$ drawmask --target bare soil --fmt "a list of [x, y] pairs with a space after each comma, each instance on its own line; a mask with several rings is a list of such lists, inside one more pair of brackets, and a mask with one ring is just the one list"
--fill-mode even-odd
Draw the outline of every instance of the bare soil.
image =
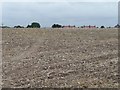
[[36, 87], [38, 88], [45, 87], [60, 88], [65, 87], [88, 88], [117, 88], [118, 86], [118, 68], [117, 64], [118, 60], [118, 30], [116, 29], [3, 29], [2, 32], [2, 62], [3, 78], [2, 76], [3, 82], [3, 87], [5, 88], [16, 87], [16, 88], [20, 87], [24, 88], [29, 87]]

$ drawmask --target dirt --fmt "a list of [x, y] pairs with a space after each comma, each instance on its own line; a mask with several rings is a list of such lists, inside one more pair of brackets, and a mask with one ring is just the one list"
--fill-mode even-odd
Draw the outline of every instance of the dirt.
[[2, 29], [0, 29], [0, 90], [2, 87]]
[[65, 87], [88, 88], [117, 88], [118, 86], [118, 68], [117, 64], [118, 60], [118, 30], [116, 29], [14, 29], [10, 28], [12, 29], [3, 29], [2, 32], [2, 64], [3, 78], [2, 76], [3, 82], [3, 87], [6, 88], [14, 87], [16, 88], [20, 87], [24, 88], [29, 87], [34, 87], [32, 88], [39, 87], [37, 88], [45, 87], [60, 88]]

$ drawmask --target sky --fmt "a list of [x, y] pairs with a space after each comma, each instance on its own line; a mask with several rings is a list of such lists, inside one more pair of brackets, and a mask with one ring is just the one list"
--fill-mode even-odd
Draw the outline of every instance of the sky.
[[97, 2], [94, 0], [68, 0], [58, 0], [36, 0], [23, 0], [25, 1], [20, 0], [14, 1], [16, 0], [4, 0], [4, 2], [2, 2], [2, 23], [5, 25], [10, 26], [21, 25], [26, 27], [27, 25], [32, 23], [33, 22], [38, 22], [43, 27], [49, 27], [56, 23], [63, 25], [72, 25], [79, 26], [86, 25], [90, 25], [103, 26], [101, 25], [108, 26], [115, 26], [118, 22], [118, 2], [115, 1], [117, 0], [109, 0], [105, 2], [104, 0], [98, 0]]

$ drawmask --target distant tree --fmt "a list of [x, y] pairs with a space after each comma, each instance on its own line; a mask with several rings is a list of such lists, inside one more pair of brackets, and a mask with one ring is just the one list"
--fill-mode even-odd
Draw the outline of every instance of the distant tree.
[[27, 28], [32, 28], [31, 25], [28, 25]]
[[36, 22], [33, 22], [31, 25], [32, 28], [40, 28], [40, 24]]
[[89, 27], [90, 28], [91, 28], [90, 24]]
[[103, 26], [101, 26], [101, 28], [106, 28]]
[[35, 22], [31, 23], [33, 24], [27, 26], [27, 28], [40, 28], [41, 27], [39, 23]]
[[23, 26], [17, 25], [19, 26], [14, 26], [14, 28], [25, 28]]
[[2, 26], [2, 28], [11, 28], [8, 26]]
[[2, 22], [2, 26], [1, 24], [0, 28], [9, 28], [11, 27], [4, 25]]
[[84, 26], [81, 26], [81, 28], [84, 28]]
[[57, 24], [53, 24], [52, 27], [53, 28], [62, 28], [62, 25]]
[[120, 28], [120, 25], [118, 24], [114, 27], [116, 28]]

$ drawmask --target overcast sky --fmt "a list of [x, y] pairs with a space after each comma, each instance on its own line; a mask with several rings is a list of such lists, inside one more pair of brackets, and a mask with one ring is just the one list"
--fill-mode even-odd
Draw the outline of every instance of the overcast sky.
[[[32, 23], [33, 22], [38, 22], [40, 23], [42, 27], [48, 27], [55, 23], [61, 24], [64, 25], [74, 25], [78, 26], [87, 25], [95, 25], [99, 26], [103, 25], [108, 26], [113, 26], [117, 24], [118, 22], [118, 2], [115, 2], [115, 0], [107, 0], [110, 2], [94, 2], [94, 0], [92, 0], [89, 2], [81, 0], [77, 1], [79, 0], [73, 1], [75, 0], [70, 0], [69, 2], [66, 0], [62, 0], [62, 2], [57, 2], [54, 0], [48, 2], [48, 0], [46, 0], [43, 2], [42, 2], [43, 0], [40, 0], [39, 2], [35, 0], [34, 2], [30, 1], [28, 3], [28, 0], [25, 2], [15, 2], [15, 0], [12, 1], [14, 2], [7, 2], [7, 0], [4, 2], [2, 4], [2, 20], [3, 24], [10, 26], [20, 25], [27, 26], [27, 25]], [[101, 0], [97, 0], [99, 1]]]

